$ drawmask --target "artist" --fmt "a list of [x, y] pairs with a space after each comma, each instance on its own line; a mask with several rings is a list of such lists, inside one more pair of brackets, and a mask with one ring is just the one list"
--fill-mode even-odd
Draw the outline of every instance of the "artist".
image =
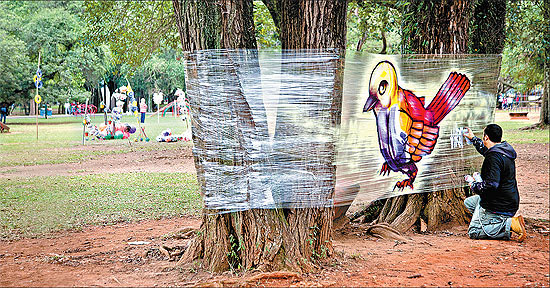
[[465, 199], [464, 204], [473, 214], [468, 230], [471, 239], [500, 239], [511, 240], [511, 230], [517, 234], [516, 241], [521, 242], [526, 238], [526, 231], [523, 216], [513, 217], [519, 208], [519, 196], [516, 178], [515, 161], [517, 154], [510, 144], [501, 141], [502, 137], [502, 128], [495, 124], [489, 124], [484, 130], [483, 139], [477, 138], [469, 127], [463, 135], [471, 140], [477, 150], [484, 158], [481, 170], [481, 181], [470, 182], [470, 186], [475, 195]]

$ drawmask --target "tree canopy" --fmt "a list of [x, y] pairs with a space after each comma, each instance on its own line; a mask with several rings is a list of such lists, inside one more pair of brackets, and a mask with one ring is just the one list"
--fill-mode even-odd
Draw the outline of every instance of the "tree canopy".
[[514, 86], [519, 92], [526, 92], [538, 86], [542, 86], [544, 79], [544, 63], [549, 60], [545, 57], [544, 49], [550, 45], [550, 43], [545, 42], [545, 36], [548, 31], [549, 22], [543, 18], [544, 1], [540, 0], [521, 0], [519, 1], [510, 1], [508, 7], [506, 23], [507, 29], [506, 33], [507, 35], [506, 44], [503, 53], [502, 71], [501, 72], [503, 78]]
[[[31, 99], [34, 92], [32, 78], [36, 70], [39, 51], [42, 55], [43, 89], [40, 93], [45, 101], [63, 101], [68, 98], [84, 100], [102, 79], [113, 82], [128, 78], [132, 83], [155, 78], [159, 73], [150, 74], [153, 63], [163, 62], [168, 68], [161, 78], [170, 80], [157, 81], [157, 86], [170, 82], [168, 89], [177, 82], [181, 85], [180, 75], [176, 75], [177, 55], [181, 49], [172, 1], [103, 1], [95, 0], [85, 2], [63, 1], [1, 1], [0, 6], [0, 58], [3, 64], [0, 68], [0, 101], [15, 102], [25, 102]], [[471, 6], [468, 10], [471, 14], [468, 35], [471, 44], [464, 51], [471, 53], [499, 53], [504, 46], [501, 78], [522, 93], [542, 86], [544, 78], [545, 48], [549, 46], [545, 39], [548, 23], [544, 17], [545, 1], [509, 0], [494, 1], [478, 0], [468, 2]], [[413, 30], [419, 29], [405, 20], [415, 15], [414, 11], [435, 6], [433, 1], [408, 1], [350, 0], [347, 15], [348, 28], [346, 48], [374, 53], [409, 53], [407, 42]], [[256, 42], [259, 49], [280, 49], [281, 45], [279, 26], [281, 19], [272, 19], [278, 1], [264, 0], [254, 0], [253, 4]], [[491, 33], [499, 23], [505, 23], [505, 35], [501, 36]], [[505, 8], [506, 15], [500, 12]], [[505, 16], [505, 22], [500, 20]]]
[[51, 2], [47, 1], [11, 1], [0, 3], [0, 23], [1, 51], [10, 51], [2, 54], [3, 61], [2, 76], [0, 87], [0, 101], [23, 103], [31, 99], [35, 89], [32, 79], [36, 72], [39, 52], [41, 56], [42, 81], [44, 85], [40, 92], [45, 102], [51, 102], [64, 101], [66, 97], [77, 98], [83, 98], [90, 94], [84, 85], [92, 79], [87, 77], [98, 74], [103, 68], [109, 61], [106, 47], [94, 50], [88, 50], [79, 43], [84, 30], [84, 26], [80, 18], [81, 9], [80, 4], [70, 1]]

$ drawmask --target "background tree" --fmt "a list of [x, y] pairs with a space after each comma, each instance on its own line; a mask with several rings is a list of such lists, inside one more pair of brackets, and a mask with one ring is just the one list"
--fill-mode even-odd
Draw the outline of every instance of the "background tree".
[[400, 51], [400, 39], [399, 35], [401, 26], [401, 19], [402, 15], [401, 10], [402, 4], [398, 1], [360, 0], [350, 1], [348, 12], [348, 30], [347, 35], [348, 39], [347, 44], [347, 49], [354, 49], [357, 51], [363, 51], [363, 47], [366, 47], [364, 51], [372, 53], [386, 54], [398, 54]]
[[86, 45], [93, 46], [108, 43], [116, 64], [126, 64], [137, 68], [154, 53], [164, 48], [176, 49], [179, 42], [173, 15], [172, 4], [171, 0], [145, 1], [99, 1], [95, 0], [83, 2], [84, 10], [83, 17], [87, 27], [83, 40]]
[[254, 18], [256, 39], [257, 43], [258, 49], [264, 49], [268, 48], [279, 49], [281, 48], [281, 44], [279, 34], [278, 26], [276, 26], [267, 6], [263, 2], [259, 0], [253, 0], [254, 8]]
[[23, 87], [27, 86], [29, 81], [31, 68], [29, 66], [29, 61], [25, 51], [25, 43], [13, 36], [8, 34], [4, 31], [0, 29], [0, 61], [3, 65], [0, 65], [0, 102], [14, 103], [23, 97]]
[[70, 1], [5, 1], [0, 3], [0, 32], [7, 43], [17, 43], [17, 46], [4, 56], [16, 61], [6, 61], [5, 69], [12, 69], [12, 73], [7, 73], [4, 79], [9, 79], [11, 86], [0, 87], [0, 101], [3, 97], [10, 103], [19, 103], [27, 105], [34, 95], [34, 86], [32, 81], [36, 68], [39, 52], [41, 53], [43, 78], [44, 86], [40, 93], [45, 101], [50, 103], [65, 102], [67, 98], [81, 101], [90, 96], [90, 89], [95, 85], [87, 85], [91, 82], [96, 83], [97, 75], [105, 72], [97, 66], [104, 66], [110, 61], [107, 47], [93, 51], [86, 51], [81, 44], [81, 38], [83, 31], [83, 24], [80, 17], [82, 11], [81, 3]]
[[[510, 1], [507, 11], [507, 37], [506, 46], [503, 53], [502, 74], [503, 81], [514, 87], [518, 92], [527, 93], [535, 89], [541, 89], [544, 85], [548, 86], [549, 77], [544, 75], [548, 72], [549, 52], [548, 54], [549, 40], [549, 27], [550, 25], [548, 16], [550, 8], [549, 2], [541, 0], [533, 1], [522, 1]], [[548, 89], [544, 89], [544, 94], [542, 100], [540, 119], [540, 124], [543, 126], [549, 124], [549, 114]]]

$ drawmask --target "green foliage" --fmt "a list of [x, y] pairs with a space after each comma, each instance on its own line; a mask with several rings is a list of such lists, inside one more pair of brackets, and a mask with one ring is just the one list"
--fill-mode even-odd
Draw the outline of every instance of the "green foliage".
[[85, 1], [83, 17], [86, 23], [86, 30], [84, 43], [89, 46], [108, 44], [116, 64], [124, 63], [133, 67], [138, 67], [142, 64], [155, 52], [164, 47], [175, 49], [179, 46], [179, 35], [175, 23], [172, 2], [168, 0], [150, 1], [95, 1]]
[[101, 49], [94, 51], [87, 51], [79, 44], [84, 31], [83, 24], [79, 16], [81, 12], [81, 3], [70, 1], [6, 1], [0, 3], [0, 33], [2, 40], [0, 45], [2, 52], [9, 48], [10, 53], [2, 53], [2, 63], [11, 63], [2, 69], [2, 73], [5, 83], [0, 83], [0, 101], [25, 103], [34, 96], [35, 90], [32, 79], [36, 71], [39, 53], [41, 54], [42, 81], [44, 85], [40, 92], [44, 102], [64, 102], [66, 98], [84, 98], [90, 95], [88, 91], [91, 82], [96, 82], [99, 74], [106, 69], [100, 67], [108, 66], [108, 51]]
[[[177, 88], [185, 88], [184, 75], [184, 66], [181, 61], [181, 49], [171, 1], [165, 0], [161, 1], [89, 1], [85, 2], [83, 17], [86, 23], [86, 30], [83, 45], [92, 51], [101, 47], [109, 47], [106, 51], [111, 51], [109, 59], [105, 59], [104, 63], [115, 63], [111, 66], [100, 65], [105, 72], [103, 76], [107, 82], [114, 82], [115, 87], [127, 85], [127, 81], [131, 84], [137, 98], [146, 97], [148, 105], [152, 105], [151, 94], [157, 91], [161, 91], [166, 94], [173, 92]], [[96, 78], [94, 74], [88, 73], [87, 79]]]
[[0, 102], [5, 101], [9, 103], [15, 102], [18, 98], [18, 92], [25, 86], [25, 82], [28, 82], [30, 68], [28, 58], [24, 50], [25, 48], [25, 43], [12, 35], [11, 35], [0, 29], [0, 63], [2, 63], [0, 66]]
[[267, 7], [265, 6], [263, 2], [259, 0], [255, 0], [253, 4], [254, 4], [254, 18], [256, 39], [257, 43], [258, 49], [272, 48], [279, 49], [281, 48], [281, 43], [279, 37], [278, 31], [275, 25]]
[[535, 87], [542, 84], [544, 79], [544, 67], [545, 57], [544, 50], [550, 43], [545, 43], [544, 37], [550, 24], [548, 19], [545, 20], [543, 16], [543, 0], [520, 0], [518, 1], [510, 1], [507, 10], [507, 40], [503, 54], [502, 71], [502, 77], [508, 81], [514, 84], [515, 88], [521, 92], [526, 92]]
[[182, 62], [180, 54], [173, 50], [168, 49], [161, 53], [156, 53], [148, 59], [139, 67], [132, 67], [129, 65], [122, 65], [120, 69], [121, 75], [128, 75], [128, 78], [137, 96], [151, 95], [157, 91], [161, 91], [165, 94], [172, 93], [178, 88], [185, 89], [185, 67]]
[[507, 0], [475, 0], [473, 10], [468, 27], [469, 40], [468, 47], [469, 53], [476, 54], [501, 54], [504, 46], [506, 37], [505, 28], [506, 4]]
[[242, 268], [241, 261], [239, 256], [242, 252], [240, 251], [244, 250], [244, 247], [239, 239], [236, 239], [233, 234], [229, 234], [229, 243], [230, 245], [228, 254], [227, 252], [228, 261], [231, 270], [235, 273], [241, 270]]
[[387, 41], [387, 47], [385, 52], [389, 54], [395, 54], [399, 53], [399, 43], [400, 39], [399, 34], [401, 22], [400, 1], [383, 1], [371, 0], [367, 1], [359, 0], [353, 0], [348, 4], [347, 27], [347, 49], [351, 49], [356, 50], [359, 42], [364, 40], [364, 44], [361, 50], [372, 53], [379, 53], [382, 49], [382, 31]]

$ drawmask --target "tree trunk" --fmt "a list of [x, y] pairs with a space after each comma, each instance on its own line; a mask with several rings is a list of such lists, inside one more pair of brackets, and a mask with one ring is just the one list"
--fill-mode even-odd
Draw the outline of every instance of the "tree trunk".
[[279, 5], [280, 0], [262, 0], [262, 1], [269, 11], [275, 26], [278, 34], [280, 34], [280, 19], [281, 15], [280, 4]]
[[[178, 263], [188, 263], [201, 258], [203, 266], [212, 271], [222, 271], [230, 269], [246, 269], [258, 268], [264, 270], [289, 269], [299, 271], [311, 271], [314, 266], [312, 261], [331, 252], [331, 241], [332, 208], [288, 208], [284, 209], [258, 209], [222, 214], [218, 214], [213, 210], [205, 210], [202, 223], [197, 235]], [[173, 0], [177, 23], [184, 50], [189, 51], [212, 48], [256, 48], [252, 17], [252, 0], [231, 1], [211, 2], [179, 0]], [[286, 38], [282, 49], [305, 48], [345, 48], [345, 22], [346, 2], [337, 0], [323, 1], [300, 1], [300, 13], [287, 10], [295, 1], [276, 1], [277, 7], [288, 7], [280, 9], [280, 19], [286, 19], [286, 15], [292, 12], [295, 18], [292, 23], [285, 23], [285, 32], [280, 33]], [[249, 108], [233, 114], [242, 128], [237, 129], [242, 132], [252, 125], [256, 125]], [[333, 89], [338, 91], [333, 96], [332, 123], [338, 122], [341, 109], [341, 89]], [[201, 192], [205, 192], [204, 168], [201, 163], [203, 156], [194, 153], [198, 179]], [[193, 140], [196, 147], [205, 147], [207, 139], [197, 139], [195, 128], [206, 124], [193, 117]], [[228, 101], [236, 101], [235, 105], [242, 107], [250, 105], [242, 92]], [[228, 83], [239, 85], [239, 75], [230, 71]], [[247, 156], [236, 156], [234, 165], [247, 165]], [[189, 78], [196, 77], [197, 69], [189, 64], [187, 74]], [[257, 137], [265, 137], [268, 127], [259, 127]], [[252, 135], [239, 135], [241, 146], [246, 145], [246, 138]], [[336, 70], [341, 72], [335, 79], [335, 85], [340, 85], [342, 70]], [[324, 25], [332, 27], [331, 33], [325, 35]], [[247, 149], [236, 149], [245, 154]], [[294, 34], [288, 35], [292, 30]]]
[[[469, 40], [468, 27], [473, 9], [473, 1], [465, 0], [422, 1], [416, 0], [409, 5], [409, 16], [405, 18], [403, 42], [409, 52], [424, 54], [456, 54], [467, 53]], [[387, 223], [401, 232], [407, 231], [422, 218], [426, 222], [428, 230], [435, 230], [451, 226], [468, 224], [470, 215], [462, 203], [466, 196], [462, 188], [458, 188], [430, 193], [398, 196], [387, 200], [375, 223]], [[477, 21], [477, 27], [485, 27], [483, 19], [494, 22], [494, 19], [483, 18], [480, 10]], [[496, 44], [484, 49], [502, 49], [502, 47]], [[499, 24], [500, 29], [503, 29], [504, 18], [501, 18]], [[485, 13], [497, 13], [494, 11], [485, 11]], [[478, 34], [476, 37], [483, 37]]]
[[[543, 95], [541, 101], [541, 107], [540, 118], [539, 122], [541, 126], [544, 125], [550, 125], [550, 95], [549, 97], [550, 91], [550, 69], [549, 64], [547, 59], [545, 63], [544, 74], [544, 82]], [[549, 50], [550, 50], [547, 46], [546, 50], [546, 54], [550, 56]]]
[[[541, 100], [540, 125], [550, 125], [550, 45], [545, 45], [544, 54], [544, 81], [543, 96]], [[550, 1], [545, 1], [543, 7], [543, 12], [545, 21], [543, 21], [546, 32], [544, 35], [545, 40], [544, 43], [550, 43]]]
[[381, 29], [381, 30], [382, 46], [383, 44], [381, 51], [380, 50], [379, 54], [386, 54], [387, 44], [387, 42], [385, 34], [385, 30], [383, 29]]
[[279, 6], [281, 13], [280, 33], [282, 49], [304, 49], [337, 48], [345, 53], [346, 41], [346, 18], [347, 0], [323, 0], [317, 1], [293, 0], [279, 0]]
[[472, 0], [413, 0], [408, 6], [407, 16], [404, 20], [405, 24], [403, 39], [407, 51], [414, 53], [425, 54], [460, 54], [468, 52], [468, 35], [470, 18], [472, 13]]
[[362, 50], [362, 46], [363, 46], [368, 37], [368, 32], [364, 32], [362, 37], [360, 38], [362, 39], [359, 39], [357, 44], [356, 51], [360, 51]]

